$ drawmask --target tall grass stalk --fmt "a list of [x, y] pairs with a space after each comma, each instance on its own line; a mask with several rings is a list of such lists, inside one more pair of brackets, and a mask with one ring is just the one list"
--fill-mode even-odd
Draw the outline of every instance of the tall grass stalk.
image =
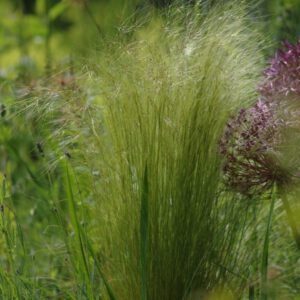
[[146, 300], [147, 298], [147, 267], [148, 261], [147, 263], [148, 243], [148, 204], [148, 192], [149, 194], [148, 187], [148, 176], [147, 163], [146, 163], [144, 175], [144, 183], [142, 187], [141, 205], [140, 226], [140, 232], [141, 246], [140, 250], [141, 264], [141, 298], [142, 300]]
[[74, 258], [78, 258], [78, 264], [77, 268], [80, 270], [79, 274], [81, 274], [83, 278], [82, 281], [86, 290], [86, 294], [88, 299], [95, 299], [91, 285], [90, 273], [90, 266], [89, 266], [87, 254], [86, 255], [87, 250], [84, 243], [81, 227], [80, 227], [78, 218], [73, 189], [74, 183], [72, 180], [68, 166], [67, 164], [65, 168], [66, 179], [67, 195], [68, 205], [71, 223], [74, 231], [77, 245], [75, 247], [77, 254]]
[[261, 295], [260, 299], [263, 300], [267, 300], [268, 298], [268, 269], [269, 263], [268, 265], [269, 253], [269, 243], [271, 232], [273, 213], [275, 205], [276, 195], [276, 188], [275, 184], [272, 190], [271, 195], [271, 199], [269, 212], [267, 222], [266, 221], [267, 226], [264, 240], [262, 257], [261, 272]]
[[32, 281], [26, 277], [24, 270], [25, 260], [25, 250], [24, 239], [21, 228], [17, 221], [10, 195], [9, 186], [4, 175], [1, 182], [0, 205], [0, 227], [2, 235], [1, 234], [0, 240], [3, 247], [3, 251], [4, 257], [1, 257], [3, 267], [0, 272], [1, 297], [4, 299], [22, 299], [23, 295], [28, 296], [34, 294], [34, 285]]
[[285, 210], [287, 217], [288, 223], [290, 227], [297, 247], [300, 252], [300, 235], [299, 231], [297, 227], [297, 222], [296, 224], [295, 218], [288, 200], [288, 197], [286, 191], [281, 191], [279, 194], [282, 200], [283, 206]]

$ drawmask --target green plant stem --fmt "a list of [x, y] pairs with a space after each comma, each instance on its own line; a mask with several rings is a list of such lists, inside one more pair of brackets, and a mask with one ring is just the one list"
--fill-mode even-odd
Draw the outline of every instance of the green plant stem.
[[263, 300], [267, 300], [268, 296], [267, 288], [268, 278], [267, 274], [268, 272], [268, 267], [269, 247], [269, 240], [271, 229], [272, 218], [275, 204], [275, 191], [276, 187], [274, 184], [274, 186], [271, 193], [271, 201], [269, 213], [267, 222], [267, 226], [265, 236], [263, 248], [262, 260], [261, 269], [261, 295], [260, 299]]
[[51, 44], [52, 30], [52, 24], [51, 20], [49, 16], [50, 5], [47, 1], [46, 3], [45, 20], [46, 20], [47, 28], [47, 33], [45, 41], [45, 64], [46, 74], [49, 78], [51, 76], [52, 62]]
[[88, 15], [95, 26], [97, 30], [101, 37], [103, 34], [103, 33], [100, 26], [95, 18], [95, 17], [90, 8], [87, 2], [88, 1], [84, 1], [84, 3], [85, 9]]
[[83, 277], [86, 282], [87, 289], [88, 299], [93, 300], [94, 296], [91, 282], [90, 278], [90, 274], [88, 262], [88, 258], [86, 254], [86, 251], [83, 239], [81, 227], [80, 228], [78, 217], [73, 188], [74, 184], [72, 176], [70, 173], [68, 162], [65, 166], [66, 181], [67, 195], [68, 195], [67, 199], [71, 224], [72, 224], [76, 239], [78, 252], [79, 267], [83, 273]]
[[141, 256], [141, 299], [143, 300], [147, 300], [147, 261], [148, 239], [148, 185], [148, 172], [147, 165], [146, 165], [144, 173], [143, 187], [141, 200], [141, 204], [140, 227], [140, 236], [141, 242], [140, 246]]
[[286, 194], [285, 192], [281, 192], [280, 195], [282, 200], [283, 206], [285, 210], [287, 215], [287, 219], [290, 227], [298, 249], [300, 252], [300, 234], [297, 228], [297, 225], [290, 205]]

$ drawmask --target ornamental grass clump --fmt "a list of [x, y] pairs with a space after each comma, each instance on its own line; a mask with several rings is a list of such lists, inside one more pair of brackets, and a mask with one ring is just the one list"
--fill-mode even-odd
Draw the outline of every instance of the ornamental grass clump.
[[[254, 31], [249, 30], [247, 19], [241, 6], [224, 5], [216, 8], [207, 14], [197, 10], [191, 11], [183, 7], [174, 7], [165, 15], [154, 18], [145, 26], [137, 29], [133, 34], [134, 42], [122, 45], [102, 57], [97, 69], [106, 136], [100, 136], [100, 155], [93, 157], [94, 169], [97, 165], [102, 175], [96, 185], [99, 190], [96, 214], [98, 225], [99, 244], [103, 247], [103, 269], [119, 299], [197, 299], [196, 294], [203, 295], [208, 291], [221, 286], [239, 295], [244, 285], [249, 263], [249, 255], [242, 252], [241, 237], [249, 220], [237, 217], [241, 211], [247, 213], [247, 208], [240, 209], [244, 203], [236, 201], [235, 195], [221, 193], [220, 158], [218, 152], [218, 143], [229, 114], [243, 103], [253, 99], [261, 63], [259, 38]], [[235, 270], [239, 275], [233, 277]]]
[[[221, 191], [222, 178], [220, 173], [221, 161], [218, 151], [219, 141], [229, 115], [239, 107], [254, 98], [262, 63], [260, 37], [249, 25], [250, 21], [241, 4], [218, 5], [209, 12], [204, 12], [197, 7], [175, 6], [160, 14], [156, 12], [140, 26], [124, 33], [123, 41], [103, 42], [102, 49], [92, 61], [94, 67], [89, 73], [95, 82], [88, 93], [63, 91], [59, 97], [37, 97], [36, 110], [40, 111], [44, 119], [49, 118], [47, 132], [53, 128], [52, 139], [57, 139], [57, 150], [68, 147], [71, 158], [69, 162], [77, 175], [75, 190], [79, 187], [80, 192], [71, 194], [83, 205], [88, 202], [91, 219], [88, 232], [98, 255], [101, 272], [107, 280], [117, 299], [196, 299], [214, 289], [221, 287], [228, 290], [239, 298], [247, 282], [248, 267], [252, 253], [243, 252], [244, 235], [250, 221], [247, 214], [248, 205], [238, 200], [239, 196]], [[245, 217], [241, 219], [241, 210]]]

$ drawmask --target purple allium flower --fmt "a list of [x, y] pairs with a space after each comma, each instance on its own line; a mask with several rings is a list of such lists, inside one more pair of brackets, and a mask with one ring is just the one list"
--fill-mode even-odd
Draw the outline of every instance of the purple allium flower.
[[226, 184], [231, 188], [241, 193], [251, 195], [255, 193], [261, 193], [270, 188], [275, 182], [279, 184], [284, 184], [290, 181], [290, 174], [286, 169], [282, 167], [278, 158], [278, 153], [282, 140], [282, 135], [281, 130], [285, 125], [282, 120], [278, 118], [272, 105], [261, 100], [258, 100], [253, 107], [240, 110], [237, 116], [231, 119], [227, 124], [226, 129], [220, 144], [220, 153], [225, 157], [223, 169]]
[[300, 41], [294, 46], [288, 42], [283, 43], [284, 48], [282, 50], [278, 50], [274, 57], [271, 61], [271, 65], [264, 71], [265, 80], [259, 88], [260, 93], [263, 98], [267, 101], [274, 101], [275, 99], [280, 100], [282, 97], [290, 95], [291, 96], [300, 96]]
[[285, 41], [284, 46], [286, 50], [279, 50], [271, 61], [271, 66], [266, 69], [264, 82], [259, 88], [260, 96], [258, 101], [250, 108], [240, 110], [237, 116], [229, 121], [220, 144], [220, 152], [224, 158], [224, 174], [227, 185], [233, 189], [245, 194], [261, 193], [270, 188], [275, 183], [279, 185], [286, 185], [292, 183], [294, 178], [299, 177], [300, 161], [299, 153], [300, 145], [300, 42], [294, 46]]

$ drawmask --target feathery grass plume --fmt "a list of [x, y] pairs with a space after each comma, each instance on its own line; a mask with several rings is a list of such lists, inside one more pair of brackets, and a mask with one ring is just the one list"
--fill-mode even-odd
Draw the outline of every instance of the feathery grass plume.
[[[226, 256], [225, 250], [231, 252], [240, 233], [235, 226], [239, 220], [233, 218], [236, 202], [232, 201], [232, 209], [222, 210], [229, 197], [218, 193], [220, 178], [220, 160], [217, 149], [223, 126], [229, 113], [254, 98], [256, 79], [260, 67], [259, 42], [256, 35], [246, 26], [246, 19], [241, 8], [221, 6], [204, 16], [200, 11], [190, 11], [180, 7], [171, 8], [166, 21], [161, 15], [134, 33], [134, 42], [120, 47], [115, 53], [102, 55], [98, 72], [105, 127], [107, 131], [106, 146], [104, 137], [100, 137], [100, 155], [93, 159], [101, 173], [96, 214], [98, 221], [99, 243], [102, 247], [105, 273], [118, 297], [122, 299], [138, 299], [143, 295], [149, 299], [187, 299], [195, 290], [206, 291], [224, 283], [229, 275], [221, 266], [235, 268], [233, 262], [238, 258]], [[147, 227], [141, 220], [141, 206], [143, 202], [145, 168], [147, 171]], [[145, 245], [147, 239], [147, 260], [141, 272], [141, 245]], [[140, 236], [141, 223], [147, 230], [147, 237]], [[146, 284], [141, 284], [141, 274], [146, 272]], [[104, 162], [101, 167], [97, 159]]]
[[[247, 210], [240, 201], [234, 201], [237, 196], [220, 191], [221, 176], [220, 172], [221, 160], [218, 151], [218, 143], [229, 114], [254, 99], [262, 59], [260, 37], [250, 26], [242, 4], [217, 5], [211, 12], [203, 12], [196, 7], [174, 6], [161, 14], [157, 13], [141, 26], [131, 31], [131, 42], [109, 42], [99, 54], [99, 61], [94, 57], [96, 84], [87, 92], [77, 89], [73, 92], [68, 90], [57, 93], [48, 93], [48, 97], [36, 96], [33, 112], [48, 119], [46, 134], [50, 131], [55, 151], [62, 152], [63, 147], [72, 147], [70, 163], [74, 168], [80, 193], [74, 193], [74, 203], [90, 206], [91, 224], [86, 227], [99, 253], [101, 268], [117, 299], [191, 299], [195, 294], [204, 293], [217, 287], [229, 288], [226, 283], [231, 283], [231, 290], [241, 292], [248, 269], [248, 254], [240, 253], [247, 224]], [[241, 210], [245, 218], [241, 218]]]

